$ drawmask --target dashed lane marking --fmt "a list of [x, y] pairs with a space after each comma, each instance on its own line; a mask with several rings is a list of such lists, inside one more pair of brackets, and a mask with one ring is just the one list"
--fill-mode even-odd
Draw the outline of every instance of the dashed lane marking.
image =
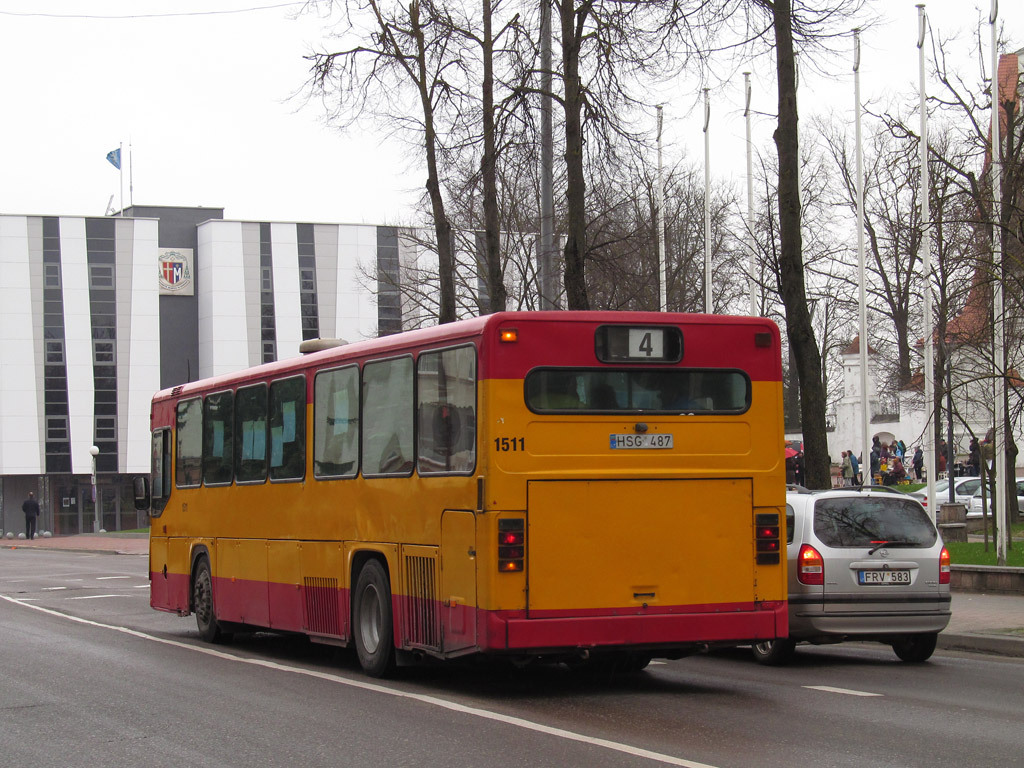
[[802, 686], [805, 688], [812, 690], [864, 697], [879, 697], [884, 694], [870, 692], [860, 691], [829, 686]]

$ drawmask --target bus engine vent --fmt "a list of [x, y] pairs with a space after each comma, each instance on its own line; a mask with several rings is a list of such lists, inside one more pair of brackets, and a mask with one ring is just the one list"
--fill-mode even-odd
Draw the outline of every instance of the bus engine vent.
[[436, 559], [432, 557], [406, 555], [405, 559], [406, 591], [404, 626], [407, 643], [412, 646], [440, 650], [440, 625], [436, 592]]
[[317, 634], [337, 636], [341, 634], [338, 605], [339, 601], [338, 581], [334, 578], [304, 577], [304, 587], [307, 631], [313, 634]]

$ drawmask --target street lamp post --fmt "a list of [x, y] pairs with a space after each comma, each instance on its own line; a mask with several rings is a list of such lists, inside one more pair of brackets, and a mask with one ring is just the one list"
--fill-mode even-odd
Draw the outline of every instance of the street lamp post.
[[91, 496], [94, 509], [94, 533], [98, 533], [101, 527], [99, 509], [97, 502], [97, 457], [99, 453], [99, 448], [93, 444], [89, 449], [91, 457]]

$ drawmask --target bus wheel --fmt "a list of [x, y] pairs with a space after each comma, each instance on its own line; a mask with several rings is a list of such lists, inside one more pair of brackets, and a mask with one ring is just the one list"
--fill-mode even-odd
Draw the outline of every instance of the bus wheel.
[[231, 638], [231, 634], [224, 631], [217, 620], [214, 607], [211, 572], [208, 560], [204, 557], [198, 561], [193, 587], [193, 607], [196, 617], [197, 627], [202, 640], [212, 643], [228, 642]]
[[795, 646], [795, 641], [788, 638], [778, 638], [774, 640], [767, 640], [752, 644], [751, 649], [755, 660], [762, 664], [770, 666], [778, 666], [787, 663], [794, 654]]
[[395, 651], [393, 641], [393, 622], [390, 587], [387, 574], [380, 561], [373, 559], [366, 562], [359, 574], [354, 595], [353, 610], [354, 640], [360, 664], [365, 672], [372, 677], [384, 677], [392, 671], [395, 665]]

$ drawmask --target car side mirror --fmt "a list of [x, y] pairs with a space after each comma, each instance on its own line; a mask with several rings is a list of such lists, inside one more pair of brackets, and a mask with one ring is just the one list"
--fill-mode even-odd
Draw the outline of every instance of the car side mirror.
[[136, 476], [133, 481], [135, 508], [138, 511], [148, 511], [150, 507], [150, 499], [149, 478], [146, 476]]

